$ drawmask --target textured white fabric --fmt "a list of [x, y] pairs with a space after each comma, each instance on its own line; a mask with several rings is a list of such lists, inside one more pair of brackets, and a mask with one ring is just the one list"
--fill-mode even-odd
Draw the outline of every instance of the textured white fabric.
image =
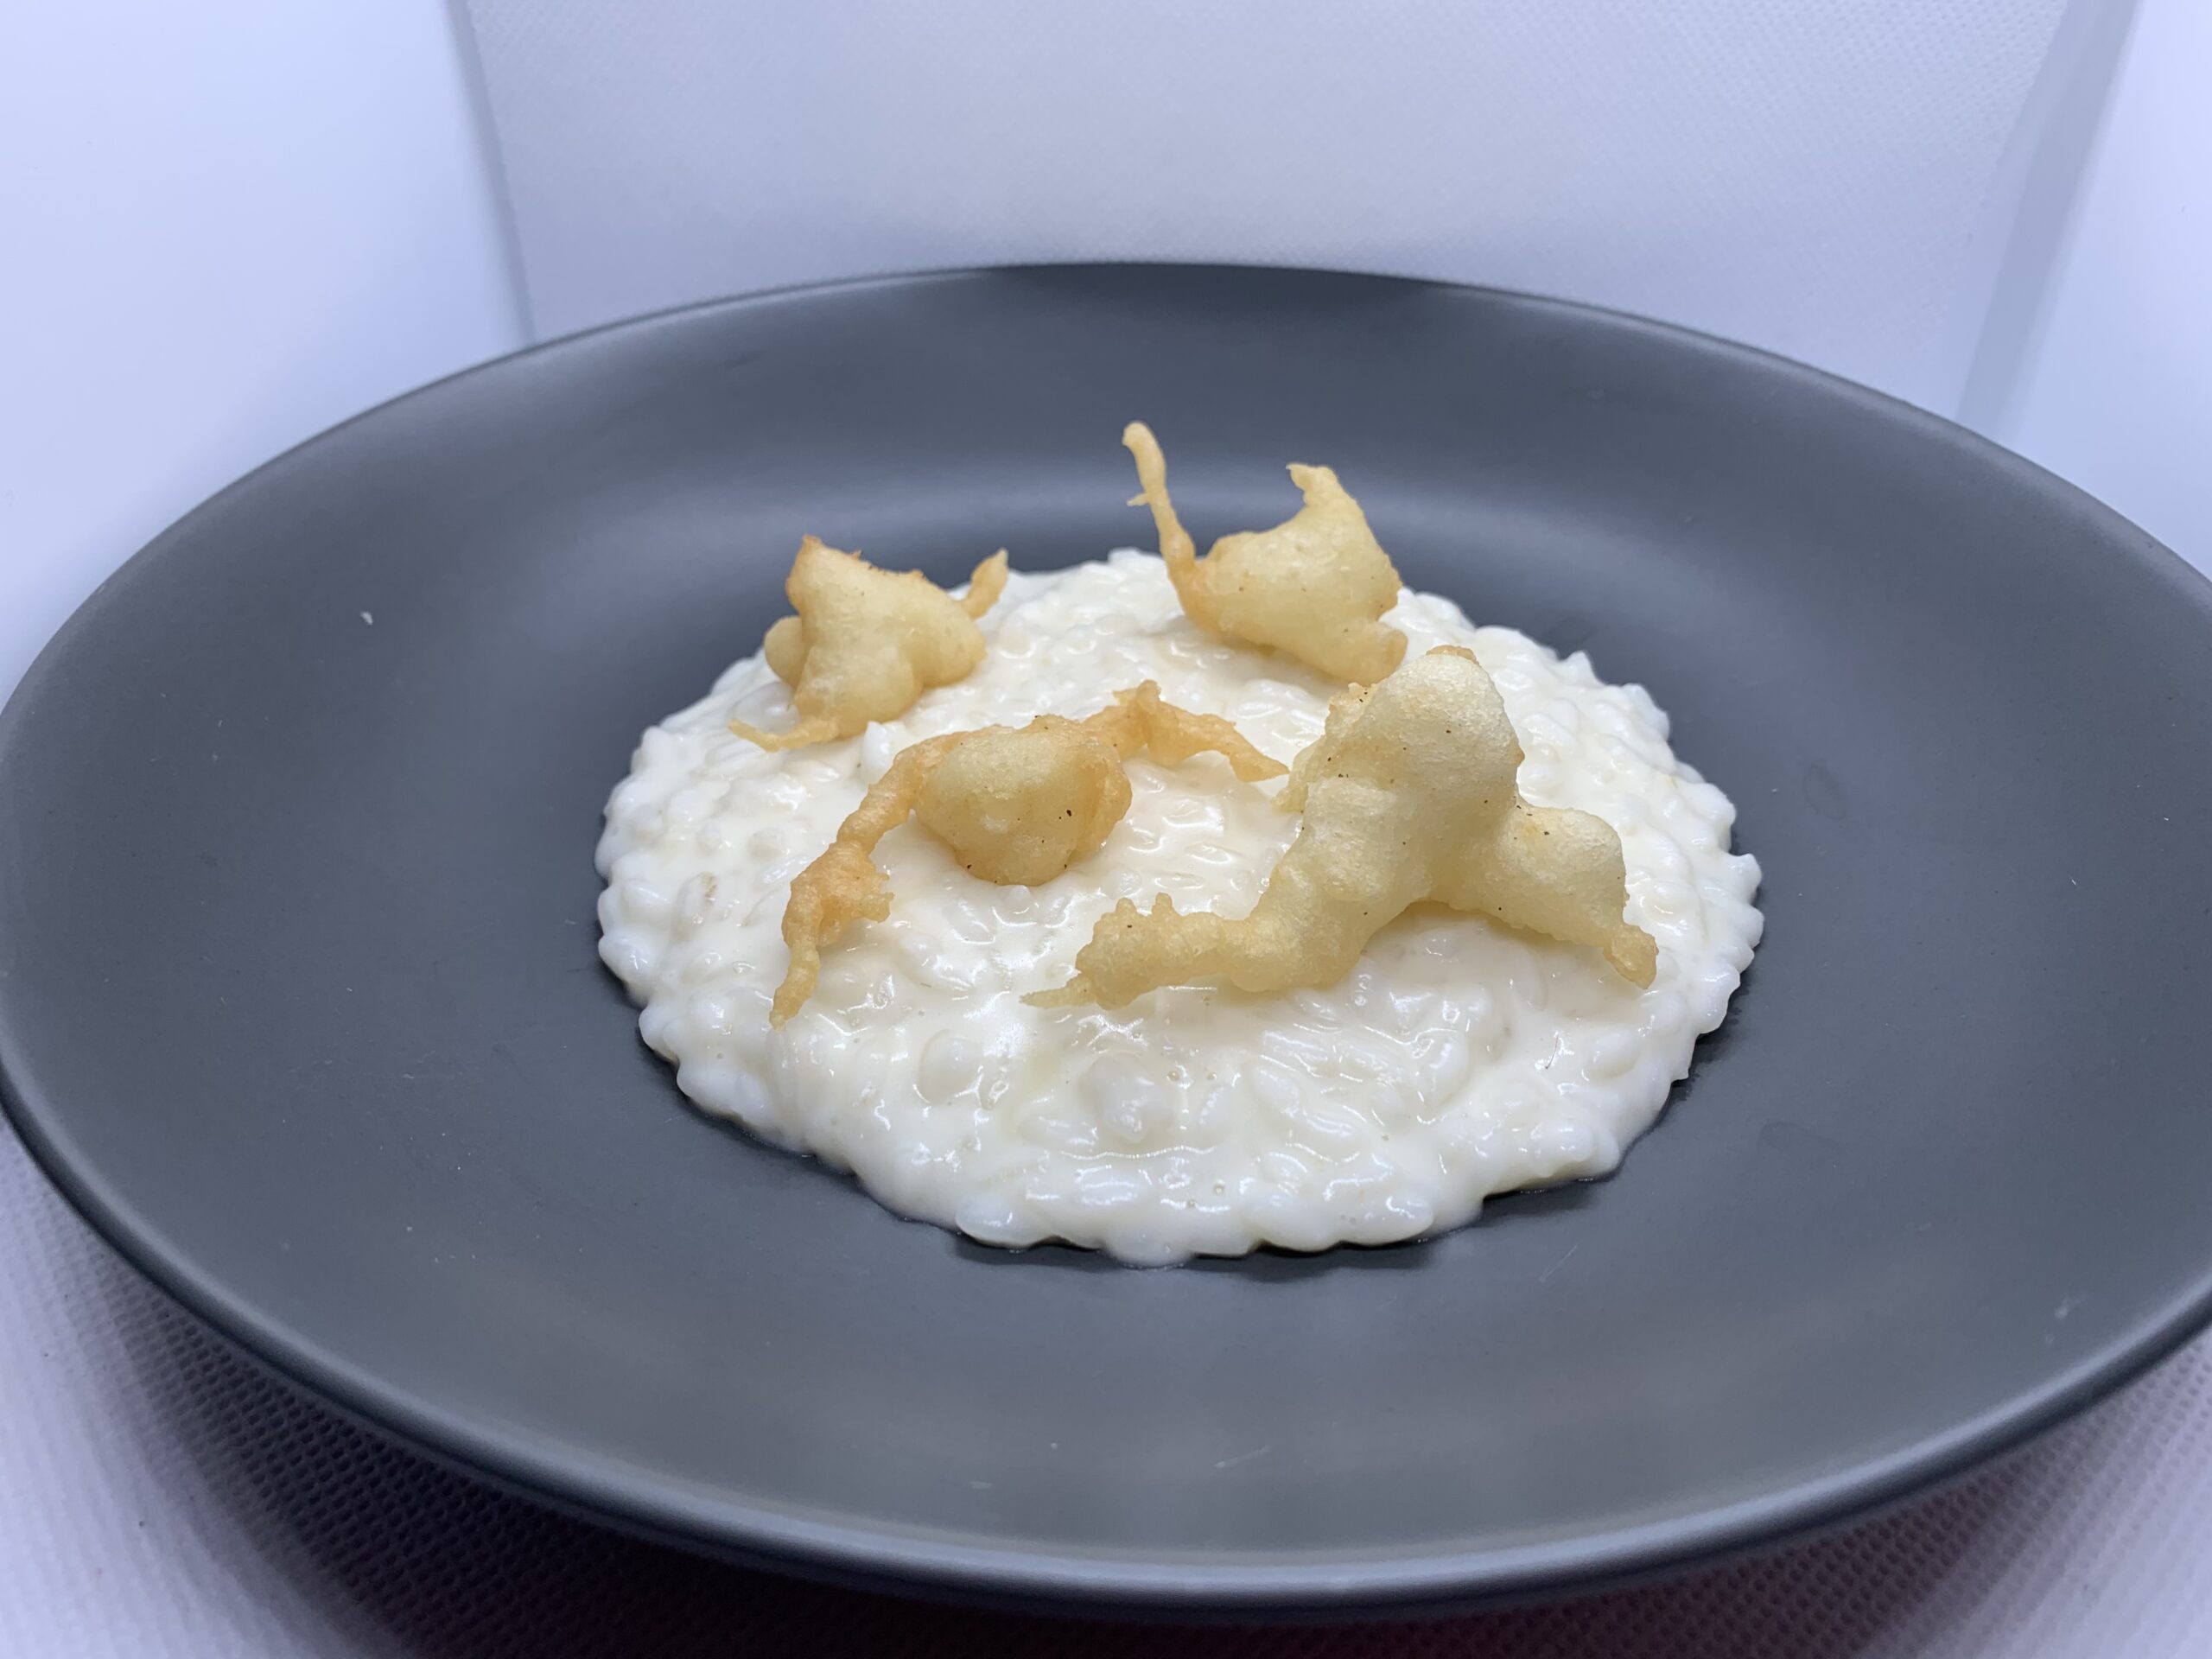
[[[1159, 0], [1046, 6], [1018, 0], [725, 4], [724, 0], [467, 0], [537, 330], [547, 334], [675, 302], [804, 280], [998, 261], [1136, 257], [1313, 264], [1497, 283], [1627, 308], [1753, 341], [1947, 410], [1955, 406], [2031, 165], [2051, 78], [2071, 74], [2066, 0]], [[2109, 10], [2130, 0], [2071, 0]]]
[[608, 1534], [505, 1497], [398, 1451], [270, 1382], [145, 1287], [63, 1208], [10, 1135], [0, 1137], [0, 1654], [13, 1659], [227, 1658], [619, 1659], [858, 1652], [910, 1655], [1243, 1656], [1247, 1659], [1430, 1659], [1489, 1654], [1554, 1659], [2175, 1659], [2212, 1652], [2212, 1347], [2191, 1347], [2125, 1395], [1999, 1467], [1891, 1516], [1815, 1543], [1669, 1583], [1584, 1600], [1427, 1624], [1289, 1630], [1166, 1630], [985, 1615], [830, 1590], [749, 1573]]

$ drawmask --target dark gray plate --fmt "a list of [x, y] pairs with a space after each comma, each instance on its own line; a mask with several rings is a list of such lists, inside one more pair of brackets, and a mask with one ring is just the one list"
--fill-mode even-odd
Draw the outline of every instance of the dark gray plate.
[[[1554, 302], [1384, 280], [1221, 270], [1084, 269], [957, 276], [790, 294], [657, 317], [524, 354], [384, 407], [259, 471], [175, 527], [101, 590], [38, 663], [0, 725], [0, 1061], [18, 1129], [73, 1202], [143, 1270], [254, 1354], [366, 1419], [520, 1487], [657, 1533], [823, 1570], [1023, 1597], [1274, 1609], [1427, 1601], [1596, 1582], [1838, 1518], [1961, 1468], [2081, 1406], [2172, 1347], [2212, 1308], [2205, 1020], [2212, 957], [2212, 588], [2107, 510], [1961, 430], [1802, 368], [1670, 329]], [[1496, 1204], [1479, 1225], [1422, 1245], [1137, 1272], [1058, 1248], [1008, 1257], [893, 1218], [841, 1179], [689, 1110], [594, 956], [598, 814], [639, 732], [758, 644], [802, 530], [950, 578], [1001, 542], [1033, 569], [1147, 539], [1117, 433], [1140, 414], [1163, 433], [1185, 514], [1202, 537], [1281, 516], [1287, 459], [1327, 460], [1357, 491], [1407, 579], [1651, 688], [1688, 757], [1732, 794], [1766, 874], [1767, 941], [1729, 1023], [1616, 1179]]]

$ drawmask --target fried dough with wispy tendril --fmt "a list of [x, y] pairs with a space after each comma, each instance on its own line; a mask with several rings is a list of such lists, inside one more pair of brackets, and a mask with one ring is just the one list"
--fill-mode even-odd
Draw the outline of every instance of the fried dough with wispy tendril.
[[1201, 561], [1168, 496], [1164, 455], [1154, 435], [1143, 423], [1130, 423], [1122, 437], [1135, 461], [1141, 489], [1129, 505], [1146, 505], [1152, 511], [1164, 561], [1184, 610], [1198, 625], [1216, 634], [1277, 650], [1337, 680], [1367, 684], [1392, 673], [1405, 656], [1407, 636], [1379, 621], [1400, 600], [1401, 579], [1356, 501], [1329, 467], [1293, 464], [1287, 468], [1305, 502], [1294, 517], [1270, 530], [1223, 536]]
[[1496, 685], [1468, 650], [1438, 646], [1373, 686], [1351, 688], [1332, 701], [1323, 735], [1297, 758], [1280, 804], [1305, 816], [1249, 917], [1230, 920], [1210, 912], [1178, 913], [1164, 894], [1146, 912], [1126, 899], [1099, 919], [1067, 985], [1029, 996], [1033, 1005], [1122, 1007], [1157, 987], [1216, 980], [1258, 994], [1332, 984], [1350, 971], [1372, 937], [1410, 906], [1427, 900], [1600, 951], [1628, 981], [1648, 988], [1656, 973], [1656, 942], [1624, 919], [1625, 868], [1618, 835], [1599, 817], [1577, 810], [1533, 806], [1520, 799], [1516, 779], [1522, 755]]
[[895, 718], [913, 706], [924, 690], [960, 680], [982, 661], [986, 644], [976, 621], [994, 605], [1007, 583], [1007, 561], [1003, 549], [975, 569], [965, 596], [957, 600], [917, 571], [888, 573], [810, 535], [804, 537], [785, 587], [796, 614], [779, 620], [766, 633], [762, 652], [771, 669], [790, 686], [798, 721], [789, 731], [769, 732], [733, 718], [730, 730], [772, 752], [857, 735], [871, 722]]
[[903, 750], [843, 823], [829, 848], [794, 879], [782, 926], [791, 963], [772, 1001], [771, 1023], [780, 1027], [804, 1005], [817, 984], [822, 950], [858, 920], [887, 918], [892, 891], [872, 856], [881, 838], [912, 815], [947, 845], [964, 870], [982, 880], [1006, 885], [1034, 885], [1051, 880], [1101, 846], [1131, 804], [1125, 763], [1141, 751], [1172, 766], [1207, 751], [1222, 754], [1239, 779], [1255, 781], [1283, 775], [1287, 768], [1251, 745], [1226, 718], [1185, 710], [1163, 700], [1156, 683], [1147, 680], [1084, 719], [1042, 715], [1019, 728], [993, 726], [924, 740]]

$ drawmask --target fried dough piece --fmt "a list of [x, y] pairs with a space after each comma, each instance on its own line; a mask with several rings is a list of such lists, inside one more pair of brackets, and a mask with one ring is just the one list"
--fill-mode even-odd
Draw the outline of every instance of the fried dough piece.
[[1203, 751], [1222, 753], [1239, 779], [1253, 781], [1282, 775], [1286, 768], [1251, 746], [1226, 719], [1187, 711], [1163, 701], [1156, 683], [1147, 681], [1117, 696], [1110, 706], [1079, 721], [1045, 715], [1020, 729], [982, 729], [944, 758], [927, 782], [916, 804], [919, 821], [949, 846], [968, 873], [1000, 884], [1035, 885], [1057, 876], [1099, 846], [1126, 812], [1131, 798], [1124, 762], [1147, 748], [1163, 765], [1176, 766]]
[[795, 878], [782, 929], [791, 962], [772, 1007], [771, 1024], [783, 1026], [811, 995], [818, 978], [820, 951], [856, 920], [887, 918], [892, 893], [871, 855], [882, 837], [912, 814], [948, 845], [969, 874], [1003, 885], [1033, 885], [1051, 880], [1098, 848], [1128, 810], [1131, 797], [1124, 762], [1147, 748], [1165, 765], [1178, 765], [1202, 751], [1222, 753], [1238, 778], [1250, 781], [1281, 776], [1287, 769], [1253, 747], [1227, 719], [1187, 711], [1163, 701], [1155, 683], [1147, 680], [1083, 721], [1046, 714], [1018, 728], [994, 726], [925, 740], [902, 751], [842, 826], [830, 848]]
[[1332, 678], [1369, 684], [1391, 673], [1404, 658], [1407, 637], [1378, 620], [1398, 602], [1402, 583], [1391, 562], [1374, 537], [1361, 508], [1329, 467], [1292, 464], [1287, 470], [1305, 498], [1300, 512], [1272, 530], [1223, 536], [1202, 562], [1176, 514], [1166, 488], [1165, 458], [1153, 433], [1141, 422], [1127, 426], [1122, 441], [1134, 456], [1142, 489], [1130, 504], [1150, 506], [1164, 561], [1185, 613], [1202, 627], [1223, 636], [1278, 650]]
[[1298, 758], [1281, 800], [1306, 819], [1248, 918], [1231, 921], [1209, 912], [1179, 914], [1163, 894], [1147, 912], [1125, 899], [1098, 921], [1070, 983], [1027, 999], [1044, 1007], [1096, 1004], [1112, 1010], [1158, 987], [1218, 978], [1254, 994], [1332, 984], [1350, 970], [1370, 938], [1410, 905], [1428, 900], [1599, 950], [1630, 982], [1649, 987], [1656, 971], [1656, 942], [1624, 919], [1626, 871], [1618, 835], [1603, 821], [1584, 811], [1531, 806], [1520, 799], [1515, 779], [1522, 754], [1494, 683], [1464, 647], [1438, 647], [1372, 687], [1351, 689], [1333, 701], [1325, 734]]
[[949, 734], [918, 743], [901, 752], [842, 824], [830, 847], [794, 879], [781, 930], [790, 952], [790, 963], [772, 1003], [771, 1025], [783, 1026], [813, 992], [818, 976], [821, 949], [856, 921], [887, 919], [892, 897], [887, 881], [870, 857], [876, 843], [910, 814], [922, 785], [942, 757], [970, 734]]
[[975, 569], [966, 596], [957, 600], [918, 572], [887, 573], [810, 535], [804, 537], [785, 588], [797, 614], [777, 621], [766, 634], [762, 650], [771, 669], [791, 687], [798, 722], [788, 732], [771, 733], [733, 719], [729, 729], [769, 750], [784, 750], [858, 734], [872, 721], [893, 719], [909, 709], [925, 690], [959, 680], [980, 664], [986, 646], [976, 622], [996, 601], [1007, 583], [1007, 556], [1003, 549]]

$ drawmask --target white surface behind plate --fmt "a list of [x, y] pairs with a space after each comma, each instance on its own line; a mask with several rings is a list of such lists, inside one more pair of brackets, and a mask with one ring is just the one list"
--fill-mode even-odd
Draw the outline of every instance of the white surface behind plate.
[[0, 694], [10, 688], [51, 632], [118, 563], [197, 502], [271, 455], [370, 404], [523, 342], [522, 321], [451, 20], [438, 0], [292, 4], [283, 0], [97, 0], [47, 4], [0, 5]]
[[2059, 29], [2063, 14], [2111, 14], [2120, 0], [1222, 0], [1057, 6], [1001, 0], [730, 5], [715, 0], [469, 0], [537, 327], [548, 334], [695, 298], [820, 278], [978, 263], [1125, 257], [1304, 263], [1498, 284], [1622, 307], [1753, 341], [1944, 410], [1955, 404], [2052, 98], [2040, 78], [2101, 73], [2090, 29]]
[[2043, 303], [2022, 346], [2015, 397], [1988, 423], [1990, 434], [2104, 499], [2207, 571], [2212, 565], [2212, 4], [2206, 0], [2142, 0], [2112, 94], [2104, 107]]

